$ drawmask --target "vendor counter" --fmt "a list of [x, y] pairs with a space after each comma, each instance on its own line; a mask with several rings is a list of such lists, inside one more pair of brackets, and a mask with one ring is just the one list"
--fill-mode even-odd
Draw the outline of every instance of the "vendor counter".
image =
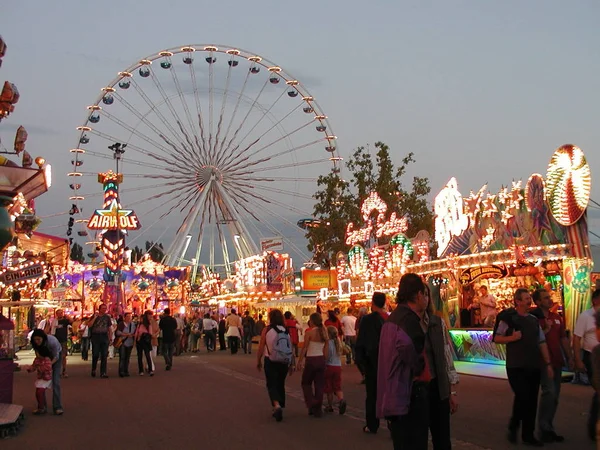
[[492, 340], [493, 329], [484, 328], [473, 328], [463, 329], [459, 328], [449, 330], [454, 349], [454, 356], [457, 361], [502, 365], [505, 365], [506, 355], [506, 350], [504, 345], [497, 345]]

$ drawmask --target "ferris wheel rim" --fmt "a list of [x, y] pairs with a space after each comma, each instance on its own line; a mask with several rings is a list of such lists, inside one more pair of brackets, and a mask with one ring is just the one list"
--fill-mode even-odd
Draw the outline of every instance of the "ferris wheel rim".
[[[134, 76], [131, 73], [143, 66], [148, 65], [166, 56], [164, 53], [169, 53], [173, 56], [179, 54], [201, 52], [210, 52], [210, 48], [216, 49], [211, 52], [225, 54], [232, 50], [241, 52], [237, 56], [244, 54], [250, 56], [242, 56], [247, 59], [254, 58], [261, 58], [253, 62], [267, 69], [272, 68], [279, 68], [275, 73], [287, 82], [296, 81], [294, 88], [302, 95], [304, 101], [312, 106], [315, 110], [315, 116], [319, 116], [323, 117], [322, 121], [326, 124], [327, 131], [322, 132], [327, 136], [331, 136], [333, 141], [337, 142], [337, 137], [334, 132], [328, 117], [323, 113], [323, 109], [310, 93], [308, 89], [289, 73], [268, 59], [259, 55], [240, 48], [217, 44], [194, 44], [186, 46], [175, 47], [152, 54], [140, 59], [137, 63], [132, 64], [123, 71], [118, 72], [117, 77], [113, 78], [103, 89], [92, 105], [87, 106], [87, 109], [98, 107], [102, 108], [100, 104], [107, 92], [106, 89], [114, 89], [122, 79]], [[88, 111], [85, 121], [77, 129], [85, 127], [93, 128], [93, 126], [89, 127], [90, 122], [89, 119], [90, 115]], [[342, 161], [336, 144], [334, 151], [330, 153], [338, 161]], [[81, 130], [80, 137], [85, 134], [85, 130]], [[190, 52], [186, 49], [195, 49]], [[309, 98], [310, 100], [304, 100], [305, 98]], [[321, 114], [316, 114], [318, 110]], [[302, 86], [302, 89], [297, 86]]]

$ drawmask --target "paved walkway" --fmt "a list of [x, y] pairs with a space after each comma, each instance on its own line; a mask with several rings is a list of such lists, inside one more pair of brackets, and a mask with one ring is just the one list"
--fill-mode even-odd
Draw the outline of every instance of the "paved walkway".
[[[159, 359], [156, 377], [133, 377], [121, 379], [117, 376], [117, 359], [109, 361], [109, 379], [90, 378], [90, 363], [83, 362], [78, 355], [69, 358], [69, 378], [62, 380], [64, 416], [30, 416], [35, 406], [33, 381], [35, 376], [24, 371], [15, 374], [15, 402], [23, 404], [28, 417], [26, 426], [18, 437], [0, 441], [1, 450], [25, 449], [32, 450], [104, 449], [112, 447], [127, 449], [163, 449], [206, 448], [227, 450], [273, 448], [273, 442], [281, 442], [287, 450], [304, 450], [308, 448], [334, 450], [364, 449], [375, 450], [393, 448], [388, 433], [384, 428], [376, 435], [366, 435], [361, 432], [363, 421], [364, 390], [354, 366], [344, 366], [344, 390], [349, 406], [346, 416], [328, 415], [320, 420], [308, 417], [303, 404], [299, 383], [299, 374], [294, 374], [288, 381], [289, 402], [283, 423], [276, 424], [271, 417], [262, 373], [255, 370], [255, 356], [218, 352], [208, 355], [204, 353], [177, 357], [172, 371], [166, 373], [163, 361]], [[452, 420], [455, 450], [507, 449], [504, 432], [512, 398], [506, 381], [477, 377], [463, 376], [460, 386], [461, 410]], [[591, 390], [583, 386], [563, 385], [564, 395], [557, 419], [557, 430], [567, 436], [568, 442], [551, 448], [590, 450], [594, 448], [583, 436], [585, 416]], [[26, 365], [32, 358], [21, 352], [21, 364]], [[134, 354], [131, 373], [136, 374]]]

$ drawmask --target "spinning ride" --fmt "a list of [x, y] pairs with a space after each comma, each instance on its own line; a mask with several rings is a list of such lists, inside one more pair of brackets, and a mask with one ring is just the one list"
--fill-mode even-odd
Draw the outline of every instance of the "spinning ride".
[[[135, 209], [146, 226], [138, 235], [145, 240], [170, 242], [163, 262], [168, 265], [192, 265], [194, 278], [200, 264], [219, 268], [229, 277], [233, 261], [261, 253], [260, 238], [283, 236], [288, 246], [302, 257], [310, 257], [287, 236], [292, 233], [304, 234], [294, 225], [298, 217], [311, 216], [316, 179], [330, 171], [340, 173], [341, 163], [334, 135], [325, 115], [312, 96], [302, 84], [279, 66], [255, 54], [236, 48], [208, 45], [190, 45], [162, 51], [137, 61], [104, 87], [95, 102], [89, 106], [85, 122], [77, 128], [80, 132], [77, 146], [72, 149], [72, 169], [69, 174], [71, 210], [75, 219], [69, 231], [85, 237], [94, 245], [99, 240], [85, 229], [87, 219], [102, 195], [94, 182], [99, 171], [109, 168], [114, 155], [107, 147], [116, 142], [128, 145], [120, 160], [124, 182], [119, 191], [124, 207]], [[136, 237], [128, 243], [134, 245]]]

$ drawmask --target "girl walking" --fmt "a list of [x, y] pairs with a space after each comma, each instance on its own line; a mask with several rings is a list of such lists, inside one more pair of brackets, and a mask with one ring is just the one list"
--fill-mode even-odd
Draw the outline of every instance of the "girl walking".
[[152, 346], [152, 341], [155, 330], [151, 320], [152, 314], [151, 310], [142, 315], [139, 324], [135, 331], [135, 338], [137, 353], [139, 376], [144, 376], [143, 356], [145, 355], [147, 364], [147, 370], [152, 377], [154, 374], [154, 370], [153, 361], [151, 356]]
[[305, 336], [304, 346], [298, 362], [298, 369], [303, 371], [301, 383], [304, 395], [305, 402], [310, 415], [317, 417], [322, 417], [322, 412], [323, 398], [325, 383], [325, 367], [329, 352], [329, 348], [326, 344], [329, 339], [327, 331], [323, 323], [320, 313], [314, 313], [310, 315], [309, 325], [310, 329]]
[[33, 411], [33, 414], [39, 415], [47, 413], [46, 393], [45, 392], [52, 384], [52, 367], [50, 350], [46, 347], [41, 346], [36, 351], [36, 357], [31, 365], [27, 370], [30, 372], [37, 371], [37, 378], [35, 382], [37, 403], [38, 403], [37, 409]]
[[268, 393], [273, 407], [273, 416], [277, 422], [282, 421], [286, 401], [285, 394], [285, 382], [287, 375], [293, 373], [294, 368], [291, 342], [289, 334], [284, 325], [284, 316], [280, 310], [274, 309], [269, 312], [269, 326], [262, 329], [257, 356], [257, 368], [260, 372], [263, 366], [263, 362], [262, 358], [264, 354], [264, 369]]
[[334, 326], [327, 326], [329, 340], [328, 341], [328, 356], [325, 371], [325, 385], [324, 392], [327, 396], [328, 405], [326, 411], [333, 412], [333, 399], [334, 393], [337, 398], [339, 403], [339, 414], [342, 415], [346, 412], [347, 405], [343, 395], [342, 386], [341, 369], [341, 357], [343, 353], [343, 347], [339, 337], [337, 328]]

